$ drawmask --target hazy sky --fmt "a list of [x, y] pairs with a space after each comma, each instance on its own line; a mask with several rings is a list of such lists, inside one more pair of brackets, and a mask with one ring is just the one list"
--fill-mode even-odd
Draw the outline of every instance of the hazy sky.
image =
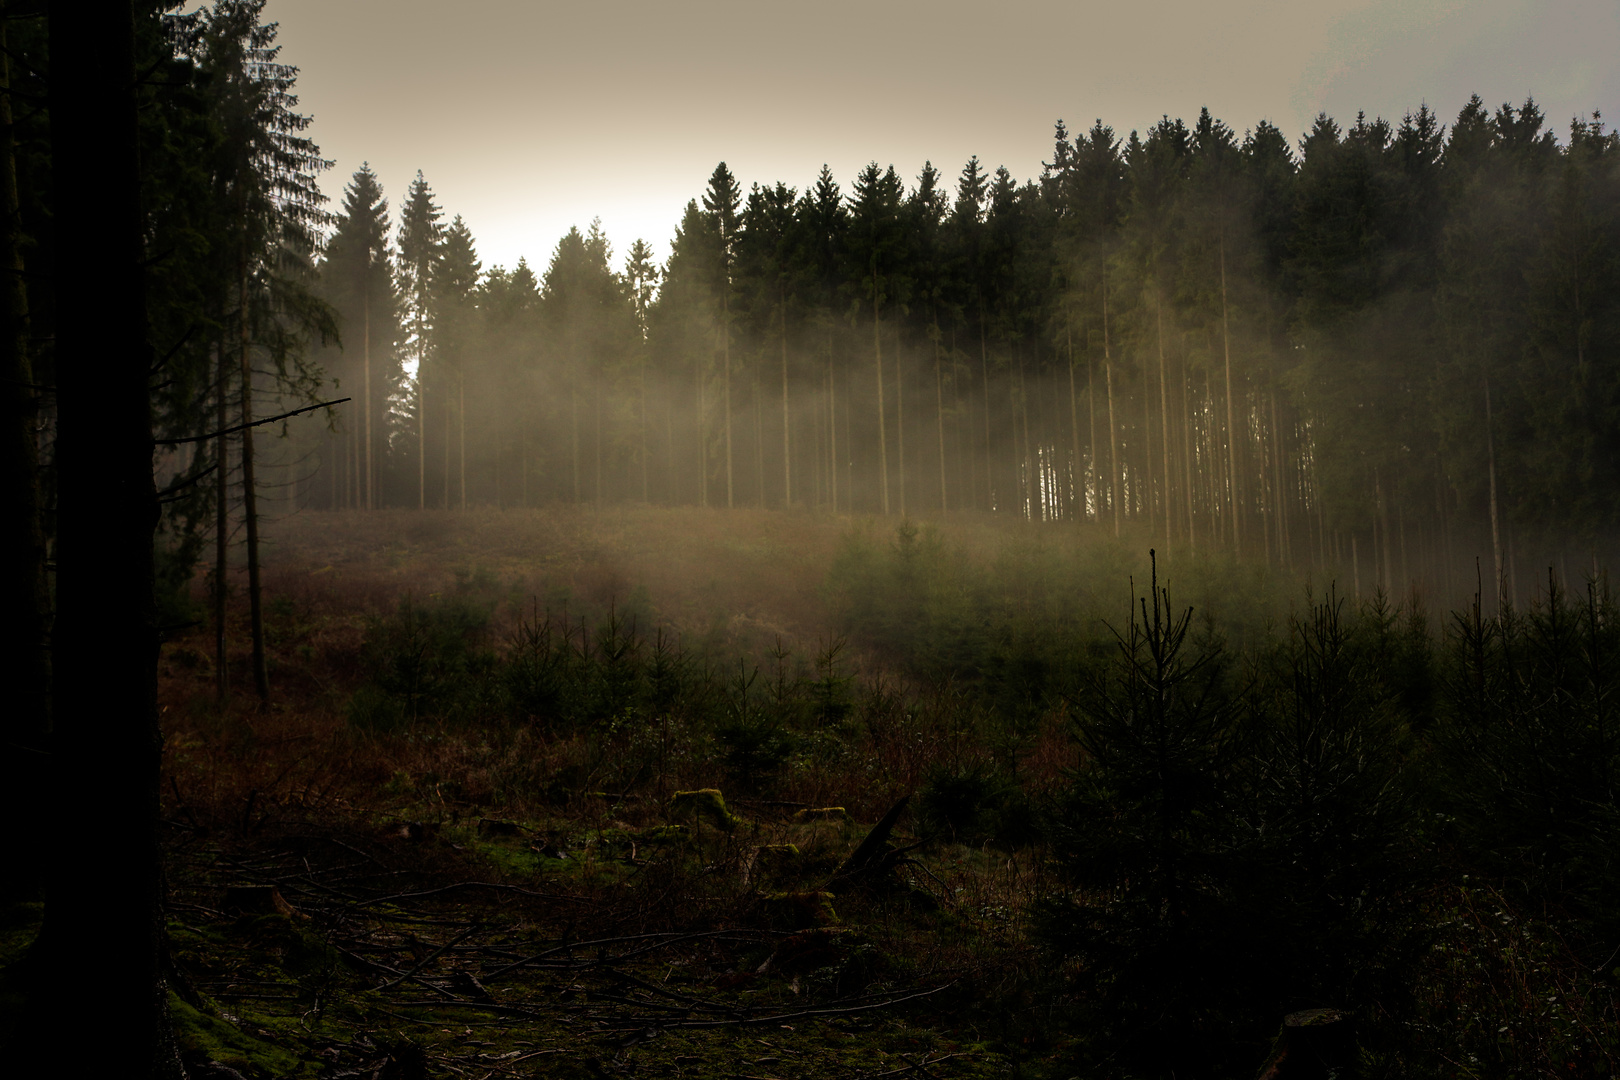
[[1202, 105], [1241, 131], [1266, 118], [1295, 139], [1320, 110], [1350, 122], [1358, 110], [1395, 119], [1426, 101], [1449, 122], [1472, 91], [1493, 105], [1534, 96], [1562, 133], [1575, 113], [1620, 113], [1620, 3], [1615, 0], [1138, 0], [1131, 2], [836, 0], [792, 4], [773, 0], [573, 0], [270, 0], [266, 16], [281, 23], [282, 60], [300, 66], [301, 109], [315, 117], [313, 135], [336, 166], [323, 183], [333, 200], [363, 160], [379, 172], [393, 208], [420, 168], [448, 213], [466, 217], [486, 266], [528, 259], [540, 273], [566, 228], [600, 217], [620, 262], [632, 239], [645, 236], [663, 258], [685, 202], [699, 194], [716, 161], [725, 160], [743, 183], [784, 181], [801, 190], [827, 162], [842, 186], [870, 159], [913, 178], [929, 159], [952, 180], [971, 153], [1024, 179], [1038, 174], [1057, 118], [1080, 130], [1099, 117], [1123, 134], [1168, 114], [1193, 119]]

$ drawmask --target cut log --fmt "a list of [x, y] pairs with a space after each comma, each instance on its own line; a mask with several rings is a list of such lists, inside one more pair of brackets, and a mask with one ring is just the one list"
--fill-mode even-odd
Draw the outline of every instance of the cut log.
[[911, 796], [907, 794], [899, 799], [873, 828], [833, 875], [827, 884], [855, 879], [866, 876], [884, 867], [888, 853], [888, 841]]

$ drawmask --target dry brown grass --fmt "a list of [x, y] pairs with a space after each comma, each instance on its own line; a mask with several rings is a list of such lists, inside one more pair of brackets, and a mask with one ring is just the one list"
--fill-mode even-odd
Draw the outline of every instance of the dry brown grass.
[[322, 591], [336, 591], [361, 609], [391, 604], [407, 593], [428, 596], [455, 588], [458, 573], [490, 575], [514, 595], [546, 599], [564, 597], [591, 610], [624, 603], [638, 587], [647, 590], [657, 620], [684, 635], [706, 633], [718, 624], [749, 628], [752, 636], [782, 634], [787, 640], [810, 642], [830, 629], [829, 611], [819, 592], [841, 540], [852, 524], [848, 519], [802, 513], [618, 506], [599, 509], [562, 505], [540, 509], [499, 511], [481, 508], [464, 514], [407, 511], [304, 513], [279, 522], [268, 531], [267, 589], [303, 593], [302, 581], [326, 578]]

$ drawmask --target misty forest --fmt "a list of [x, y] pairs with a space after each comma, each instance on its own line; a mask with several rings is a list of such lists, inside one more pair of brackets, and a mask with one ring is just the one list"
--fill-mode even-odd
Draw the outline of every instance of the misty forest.
[[268, 1077], [1604, 1077], [1620, 1064], [1620, 612], [1608, 581], [1620, 531], [1620, 140], [1595, 112], [1564, 123], [1534, 103], [1417, 103], [1400, 119], [1320, 116], [1297, 140], [1263, 120], [1167, 117], [1142, 132], [1057, 123], [1033, 179], [978, 160], [753, 182], [718, 163], [661, 241], [614, 251], [598, 221], [568, 231], [541, 264], [485, 265], [475, 233], [423, 176], [390, 193], [370, 166], [335, 177], [259, 0], [219, 0], [194, 12], [7, 3], [0, 24], [0, 332], [6, 414], [4, 809], [10, 842], [0, 872], [0, 1060], [25, 1075]]

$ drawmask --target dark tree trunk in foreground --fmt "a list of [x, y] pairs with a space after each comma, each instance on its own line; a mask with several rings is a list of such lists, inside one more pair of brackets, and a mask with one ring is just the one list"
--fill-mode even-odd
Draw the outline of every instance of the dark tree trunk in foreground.
[[253, 427], [253, 416], [248, 283], [246, 250], [244, 245], [239, 270], [239, 301], [240, 335], [242, 443], [243, 513], [246, 537], [253, 672], [256, 690], [261, 702], [268, 702], [269, 692], [265, 653], [254, 466]]
[[0, 20], [0, 377], [5, 411], [0, 471], [6, 485], [1, 504], [10, 508], [0, 532], [0, 604], [14, 644], [0, 651], [0, 685], [7, 688], [6, 720], [0, 730], [0, 808], [17, 842], [16, 857], [0, 886], [0, 899], [35, 899], [42, 883], [44, 850], [42, 841], [43, 769], [49, 725], [49, 648], [50, 601], [46, 576], [46, 547], [40, 511], [37, 439], [41, 390], [36, 386], [28, 345], [28, 317], [11, 101], [9, 60], [5, 52], [5, 23]]
[[88, 1074], [137, 1078], [176, 1075], [160, 963], [160, 868], [157, 829], [160, 748], [157, 722], [153, 544], [157, 505], [153, 481], [148, 375], [154, 358], [147, 340], [136, 128], [133, 13], [129, 0], [51, 5], [49, 34], [55, 224], [59, 417], [58, 611], [55, 632], [53, 771], [56, 857], [48, 884], [45, 940], [45, 1027], [33, 1033], [42, 1050]]

